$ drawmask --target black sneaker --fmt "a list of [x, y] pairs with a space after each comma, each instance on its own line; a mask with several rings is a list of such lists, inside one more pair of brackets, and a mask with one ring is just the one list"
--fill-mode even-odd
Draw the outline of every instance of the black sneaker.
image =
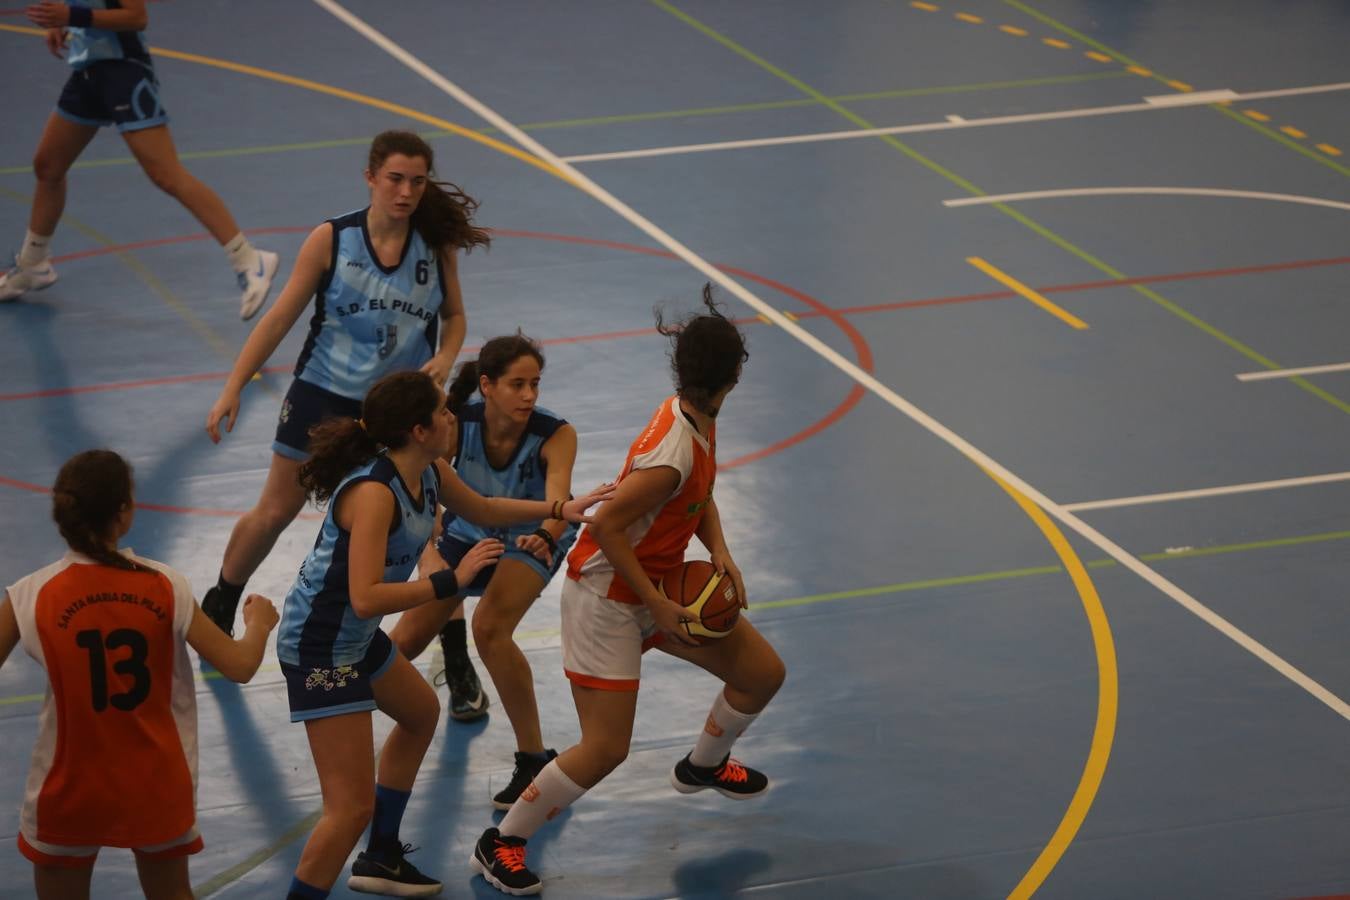
[[513, 774], [507, 786], [491, 798], [494, 806], [500, 810], [509, 810], [524, 790], [551, 760], [557, 757], [557, 750], [547, 749], [543, 760], [539, 759], [537, 755], [518, 751], [514, 753], [515, 765]]
[[491, 827], [486, 830], [477, 842], [471, 864], [492, 886], [505, 893], [517, 896], [534, 895], [542, 890], [542, 882], [525, 864], [525, 838], [501, 836], [497, 828]]
[[444, 674], [449, 690], [450, 699], [449, 712], [452, 719], [462, 722], [470, 722], [486, 717], [490, 702], [471, 662], [467, 658], [460, 662], [448, 662]]
[[228, 636], [233, 637], [233, 628], [236, 610], [235, 605], [230, 604], [217, 586], [213, 586], [206, 593], [201, 603], [202, 612], [215, 623]]
[[687, 756], [676, 764], [671, 774], [671, 783], [678, 792], [689, 794], [711, 788], [730, 798], [741, 800], [757, 796], [765, 792], [769, 786], [768, 778], [762, 773], [727, 757], [720, 764], [706, 768], [692, 765]]
[[396, 857], [391, 860], [380, 861], [366, 852], [361, 852], [353, 863], [347, 886], [353, 891], [399, 897], [428, 897], [441, 894], [442, 883], [427, 876], [404, 858], [406, 854], [413, 852], [414, 848], [408, 844], [401, 844]]

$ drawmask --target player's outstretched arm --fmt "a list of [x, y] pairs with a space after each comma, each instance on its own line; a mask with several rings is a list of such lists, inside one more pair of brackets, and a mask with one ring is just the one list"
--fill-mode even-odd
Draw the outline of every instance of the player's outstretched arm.
[[586, 515], [585, 511], [595, 505], [609, 500], [615, 489], [614, 484], [602, 484], [587, 494], [564, 502], [525, 500], [483, 496], [467, 486], [463, 482], [448, 464], [438, 459], [437, 464], [441, 472], [442, 500], [446, 508], [476, 524], [487, 527], [496, 527], [549, 519], [558, 513], [557, 517], [569, 522], [586, 523], [593, 521], [593, 516]]
[[333, 228], [325, 223], [314, 230], [303, 244], [290, 277], [278, 300], [261, 318], [248, 337], [219, 396], [208, 413], [205, 427], [213, 442], [220, 442], [220, 423], [224, 419], [226, 432], [231, 431], [238, 414], [242, 390], [267, 361], [306, 308], [315, 294], [331, 260], [333, 235]]
[[238, 683], [248, 683], [256, 672], [262, 661], [268, 636], [280, 619], [272, 600], [255, 594], [247, 597], [243, 609], [245, 633], [239, 640], [232, 639], [194, 604], [193, 615], [186, 638], [187, 642], [204, 659], [229, 679]]

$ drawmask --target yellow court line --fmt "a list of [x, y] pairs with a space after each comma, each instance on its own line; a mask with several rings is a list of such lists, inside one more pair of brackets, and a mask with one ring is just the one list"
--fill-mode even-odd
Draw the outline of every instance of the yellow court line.
[[1072, 327], [1081, 330], [1089, 329], [1087, 323], [1069, 313], [1034, 290], [1013, 278], [979, 257], [968, 257], [966, 261], [987, 275]]
[[1089, 750], [1078, 786], [1057, 828], [1035, 861], [1009, 895], [1008, 900], [1027, 900], [1037, 891], [1065, 853], [1085, 820], [1104, 777], [1113, 742], [1118, 712], [1119, 688], [1117, 660], [1109, 621], [1096, 589], [1081, 560], [1060, 530], [1043, 510], [992, 472], [982, 470], [1008, 493], [1023, 511], [1038, 527], [1054, 549], [1077, 590], [1090, 626], [1098, 668], [1098, 692], [1097, 715]]
[[1325, 143], [1319, 143], [1315, 147], [1328, 155], [1335, 156], [1342, 156], [1342, 151], [1333, 145]]
[[974, 24], [980, 24], [984, 21], [982, 18], [976, 15], [965, 13], [958, 13], [954, 16], [960, 20]]
[[1285, 125], [1278, 130], [1296, 139], [1303, 139], [1307, 137], [1306, 133], [1294, 126], [1290, 125]]
[[[157, 47], [150, 47], [151, 53], [156, 56], [199, 64], [253, 76], [333, 96], [390, 112], [443, 129], [520, 160], [579, 188], [572, 179], [546, 162], [523, 150], [486, 136], [474, 130], [405, 106], [318, 82], [256, 67], [205, 56]], [[0, 31], [43, 36], [45, 31], [28, 27], [0, 24]]]
[[1108, 63], [1113, 61], [1111, 57], [1105, 54], [1095, 51], [1086, 51], [1083, 56], [1099, 62]]
[[1000, 25], [999, 30], [1014, 36], [1024, 37], [1028, 35], [1027, 31], [1019, 27], [1010, 25]]
[[1042, 43], [1058, 49], [1068, 49], [1072, 46], [1068, 42], [1052, 37], [1042, 38]]

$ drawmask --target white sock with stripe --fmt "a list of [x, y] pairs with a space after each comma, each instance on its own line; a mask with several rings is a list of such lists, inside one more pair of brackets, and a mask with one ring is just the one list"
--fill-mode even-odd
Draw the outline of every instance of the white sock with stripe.
[[705, 768], [718, 765], [729, 755], [732, 746], [756, 718], [758, 714], [748, 714], [737, 711], [727, 702], [724, 691], [719, 691], [701, 733], [688, 759], [692, 765]]
[[569, 806], [588, 790], [579, 786], [568, 777], [554, 759], [548, 763], [521, 794], [501, 822], [499, 830], [503, 836], [514, 836], [528, 839], [544, 824]]

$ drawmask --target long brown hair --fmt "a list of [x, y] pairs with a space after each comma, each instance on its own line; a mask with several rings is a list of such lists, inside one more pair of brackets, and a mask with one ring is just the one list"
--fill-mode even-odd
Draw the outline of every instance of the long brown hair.
[[410, 131], [390, 130], [378, 134], [372, 142], [368, 156], [368, 171], [375, 174], [390, 155], [395, 153], [410, 157], [423, 157], [428, 168], [428, 181], [424, 192], [410, 219], [412, 225], [430, 246], [439, 250], [449, 247], [469, 251], [476, 245], [489, 246], [491, 238], [488, 231], [472, 224], [471, 218], [479, 203], [452, 183], [435, 180], [434, 155], [431, 146], [418, 135]]
[[481, 374], [496, 382], [516, 360], [528, 355], [534, 358], [542, 371], [545, 364], [543, 353], [537, 342], [518, 331], [515, 335], [498, 336], [489, 340], [483, 345], [476, 360], [467, 361], [461, 365], [447, 391], [451, 411], [457, 415], [462, 408], [480, 387], [479, 380]]
[[414, 371], [387, 374], [370, 389], [364, 398], [360, 420], [345, 417], [329, 418], [310, 429], [309, 458], [300, 468], [299, 480], [308, 497], [321, 503], [329, 499], [348, 473], [376, 458], [382, 447], [396, 451], [407, 444], [416, 425], [431, 428], [434, 414], [446, 404], [446, 396], [428, 374]]
[[131, 466], [117, 453], [103, 448], [79, 453], [69, 459], [60, 469], [52, 489], [52, 516], [61, 535], [71, 549], [107, 566], [138, 571], [143, 568], [115, 550], [116, 539], [112, 532], [118, 518], [125, 509], [133, 503], [133, 482]]

